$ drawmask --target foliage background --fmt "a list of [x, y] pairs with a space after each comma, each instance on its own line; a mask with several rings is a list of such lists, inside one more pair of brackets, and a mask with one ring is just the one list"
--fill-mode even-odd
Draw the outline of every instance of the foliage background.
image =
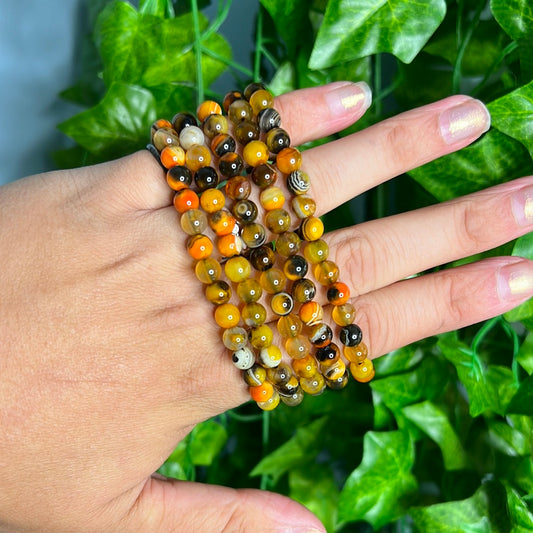
[[[75, 166], [110, 159], [143, 147], [152, 121], [159, 117], [172, 117], [177, 110], [195, 109], [197, 102], [261, 78], [276, 93], [338, 80], [367, 80], [375, 92], [373, 106], [361, 121], [339, 135], [344, 135], [402, 111], [461, 91], [488, 102], [494, 127], [472, 146], [408, 173], [342, 206], [324, 218], [329, 229], [446, 200], [533, 172], [533, 6], [529, 0], [268, 0], [254, 1], [146, 0], [133, 4], [117, 0], [88, 1], [92, 31], [81, 50], [82, 69], [78, 84], [64, 91], [62, 96], [87, 108], [58, 127], [76, 142], [73, 148], [55, 153], [59, 166]], [[423, 340], [376, 360], [377, 378], [369, 385], [352, 385], [340, 392], [307, 398], [299, 408], [279, 408], [269, 415], [248, 404], [200, 425], [179, 445], [160, 471], [178, 478], [242, 487], [257, 486], [289, 495], [315, 511], [330, 531], [524, 532], [533, 530], [533, 333], [533, 301], [529, 301], [506, 315], [469, 328]], [[226, 36], [243, 30], [231, 19], [239, 9], [254, 9], [255, 45], [247, 62], [235, 62]], [[512, 254], [533, 258], [532, 234], [483, 255]], [[220, 89], [220, 79], [232, 84]]]

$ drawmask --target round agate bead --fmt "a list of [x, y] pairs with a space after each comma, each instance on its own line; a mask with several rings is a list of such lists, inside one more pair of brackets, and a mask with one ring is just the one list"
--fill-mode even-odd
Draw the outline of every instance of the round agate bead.
[[178, 165], [169, 169], [166, 174], [166, 180], [170, 188], [177, 191], [189, 186], [192, 182], [193, 177], [192, 173], [189, 168], [183, 165]]
[[321, 370], [327, 367], [332, 365], [338, 361], [340, 357], [340, 352], [339, 347], [335, 344], [331, 342], [328, 344], [320, 348], [315, 352], [315, 356], [320, 365]]
[[288, 382], [279, 385], [275, 385], [276, 389], [282, 398], [293, 395], [299, 388], [299, 381], [296, 376], [292, 375]]
[[275, 234], [279, 234], [287, 231], [290, 227], [291, 222], [289, 213], [283, 209], [273, 209], [266, 214], [265, 219], [265, 224], [270, 231]]
[[333, 380], [334, 379], [325, 379], [327, 387], [332, 389], [333, 390], [341, 390], [347, 386], [349, 379], [349, 373], [347, 369], [345, 369], [344, 374], [341, 376]]
[[296, 280], [304, 278], [307, 273], [308, 269], [308, 264], [305, 258], [299, 255], [292, 255], [286, 259], [283, 265], [283, 269], [284, 273], [289, 280]]
[[187, 151], [195, 145], [203, 145], [205, 141], [205, 137], [203, 131], [199, 127], [195, 126], [190, 126], [181, 130], [179, 137], [179, 142], [183, 149]]
[[261, 224], [257, 223], [251, 223], [244, 226], [241, 232], [241, 237], [244, 242], [248, 248], [256, 248], [262, 245], [266, 242], [267, 235], [265, 229]]
[[303, 390], [300, 387], [290, 395], [286, 396], [280, 394], [281, 402], [290, 407], [294, 407], [302, 403], [304, 396]]
[[245, 145], [250, 142], [259, 139], [260, 131], [258, 125], [250, 120], [244, 120], [235, 126], [234, 133], [235, 137], [240, 144]]
[[246, 164], [252, 167], [257, 167], [263, 165], [267, 163], [269, 158], [269, 152], [266, 144], [261, 141], [257, 140], [253, 140], [247, 143], [243, 150], [243, 158]]
[[304, 377], [300, 378], [300, 386], [304, 392], [310, 395], [316, 396], [322, 393], [325, 389], [326, 385], [324, 377], [321, 374], [317, 373], [312, 376], [308, 378]]
[[307, 278], [303, 278], [294, 282], [292, 288], [291, 293], [295, 301], [303, 304], [304, 303], [313, 300], [316, 294], [316, 288], [314, 284], [311, 280]]
[[199, 206], [199, 200], [198, 196], [192, 189], [188, 188], [184, 188], [176, 192], [173, 199], [173, 203], [177, 211], [182, 214], [189, 210], [193, 209], [197, 209]]
[[242, 121], [247, 120], [251, 120], [253, 117], [253, 112], [252, 108], [248, 102], [243, 99], [233, 101], [228, 108], [228, 116], [231, 122], [238, 124]]
[[198, 118], [202, 123], [206, 120], [208, 116], [212, 114], [216, 114], [220, 115], [222, 113], [222, 109], [220, 105], [216, 101], [210, 100], [206, 100], [199, 105], [196, 113]]
[[258, 210], [256, 204], [252, 201], [248, 199], [237, 201], [234, 205], [232, 211], [234, 215], [240, 222], [245, 223], [251, 223], [256, 219], [258, 214]]
[[244, 304], [241, 310], [241, 315], [245, 324], [248, 326], [256, 327], [261, 325], [265, 322], [267, 314], [265, 308], [261, 303], [256, 302]]
[[300, 226], [300, 234], [303, 239], [307, 241], [313, 241], [317, 240], [321, 238], [324, 232], [324, 227], [323, 223], [320, 218], [312, 216], [303, 220]]
[[233, 304], [229, 303], [224, 303], [216, 307], [214, 315], [216, 323], [223, 328], [231, 328], [238, 325], [240, 318], [240, 312], [238, 308]]
[[224, 134], [228, 132], [228, 122], [226, 117], [222, 115], [218, 114], [212, 114], [207, 117], [203, 125], [204, 134], [210, 139], [214, 138], [217, 134]]
[[273, 332], [271, 328], [266, 324], [262, 324], [262, 325], [252, 328], [249, 333], [249, 337], [250, 343], [253, 347], [257, 349], [261, 349], [267, 347], [271, 345], [273, 341]]
[[343, 345], [351, 347], [359, 345], [361, 343], [363, 335], [361, 330], [359, 326], [355, 324], [350, 324], [341, 328], [339, 335], [339, 338]]
[[297, 196], [305, 194], [310, 188], [310, 179], [307, 173], [301, 170], [295, 170], [290, 172], [288, 176], [286, 181], [287, 187], [292, 194]]
[[216, 305], [226, 304], [231, 298], [231, 288], [228, 283], [223, 280], [217, 280], [211, 284], [207, 285], [205, 289], [205, 293], [207, 300]]
[[226, 275], [232, 282], [239, 283], [244, 281], [248, 279], [251, 273], [251, 266], [248, 260], [244, 257], [240, 256], [229, 258], [224, 265], [224, 270]]
[[178, 113], [173, 117], [172, 122], [174, 128], [179, 135], [182, 130], [191, 126], [197, 127], [198, 123], [196, 117], [190, 113], [182, 112], [183, 113]]
[[180, 224], [184, 232], [189, 235], [194, 235], [203, 233], [207, 227], [208, 224], [207, 217], [203, 211], [199, 209], [190, 209], [183, 213], [180, 218]]
[[262, 90], [266, 90], [265, 86], [263, 83], [259, 82], [252, 82], [246, 86], [243, 92], [243, 95], [246, 100], [249, 100], [253, 94], [257, 91]]
[[302, 359], [306, 357], [310, 354], [311, 344], [306, 335], [299, 335], [286, 339], [285, 346], [286, 351], [289, 356], [293, 359]]
[[283, 385], [289, 382], [293, 375], [291, 368], [287, 363], [281, 362], [276, 367], [272, 367], [267, 369], [267, 378], [274, 386], [278, 387]]
[[357, 345], [353, 346], [344, 346], [343, 352], [346, 359], [350, 362], [359, 363], [364, 361], [368, 356], [368, 349], [365, 343], [362, 342]]
[[229, 107], [234, 101], [243, 99], [243, 94], [239, 91], [230, 91], [224, 96], [222, 105], [226, 113], [228, 112]]
[[313, 270], [315, 279], [323, 286], [328, 286], [334, 283], [338, 280], [339, 274], [339, 268], [334, 262], [329, 260], [325, 260], [315, 265]]
[[[290, 174], [298, 170], [302, 163], [302, 159], [300, 151], [296, 148], [292, 147], [286, 147], [281, 150], [277, 155], [276, 159], [276, 163], [279, 170], [284, 174]], [[287, 183], [288, 187], [290, 185]]]
[[310, 378], [318, 373], [318, 366], [316, 360], [313, 355], [310, 354], [300, 359], [293, 359], [291, 362], [292, 367], [296, 375], [301, 378]]
[[247, 333], [245, 329], [239, 326], [235, 326], [224, 330], [222, 337], [224, 346], [228, 349], [232, 351], [240, 350], [242, 348], [246, 346], [248, 339]]
[[263, 245], [258, 247], [251, 250], [250, 254], [249, 259], [253, 267], [257, 270], [262, 272], [272, 268], [275, 260], [275, 255], [274, 251], [268, 245]]
[[341, 282], [336, 282], [328, 287], [326, 295], [329, 302], [334, 305], [341, 305], [347, 303], [350, 296], [350, 291], [347, 285]]
[[241, 370], [245, 370], [250, 369], [254, 365], [255, 361], [255, 357], [252, 351], [249, 347], [245, 346], [232, 353], [232, 362], [237, 368]]
[[325, 323], [320, 323], [310, 327], [309, 338], [312, 344], [318, 348], [324, 347], [331, 342], [333, 335], [331, 328]]
[[290, 147], [290, 138], [287, 132], [283, 129], [278, 127], [279, 128], [273, 128], [268, 131], [266, 135], [265, 141], [271, 153], [278, 154], [282, 150], [286, 148]]
[[202, 145], [196, 144], [190, 147], [186, 152], [186, 164], [192, 171], [196, 171], [203, 167], [210, 165], [211, 161], [211, 154], [207, 147]]
[[254, 113], [257, 115], [263, 110], [267, 108], [272, 108], [274, 102], [274, 98], [270, 92], [264, 89], [259, 89], [254, 92], [249, 98], [249, 102], [252, 108]]
[[261, 191], [260, 196], [260, 202], [264, 209], [268, 211], [276, 210], [280, 208], [284, 205], [285, 201], [285, 197], [283, 191], [279, 187], [271, 186]]
[[346, 365], [342, 359], [338, 359], [338, 360], [331, 364], [332, 365], [322, 363], [319, 366], [322, 374], [326, 380], [326, 382], [329, 380], [334, 381], [340, 378], [345, 374], [346, 370]]
[[262, 289], [260, 283], [252, 278], [241, 282], [237, 286], [237, 294], [240, 300], [244, 303], [250, 303], [255, 302], [259, 300], [262, 294]]
[[232, 233], [236, 223], [234, 216], [226, 209], [222, 209], [209, 214], [208, 221], [209, 225], [216, 235], [221, 236], [228, 235]]
[[351, 324], [355, 319], [356, 311], [353, 305], [348, 302], [341, 305], [334, 305], [332, 312], [332, 317], [335, 323], [340, 326], [345, 326]]
[[230, 178], [237, 176], [243, 171], [244, 165], [242, 158], [235, 152], [227, 152], [220, 157], [218, 164], [220, 173], [224, 175], [225, 177]]
[[274, 128], [279, 128], [281, 125], [281, 118], [278, 112], [272, 107], [268, 107], [260, 111], [257, 118], [260, 129], [264, 132], [267, 132]]
[[286, 231], [280, 235], [276, 240], [275, 247], [277, 253], [283, 257], [287, 257], [295, 255], [300, 249], [301, 240], [297, 233], [290, 231]]
[[322, 239], [318, 239], [318, 240], [307, 242], [305, 246], [303, 251], [304, 255], [308, 261], [312, 264], [317, 264], [327, 259], [329, 255], [329, 247], [327, 243]]
[[160, 160], [164, 167], [168, 169], [174, 166], [179, 165], [183, 165], [185, 162], [185, 151], [180, 146], [176, 145], [171, 145], [164, 147], [160, 154]]
[[222, 191], [218, 189], [213, 188], [203, 191], [200, 197], [200, 204], [203, 209], [209, 214], [211, 214], [222, 209], [225, 204], [225, 197]]
[[271, 164], [265, 163], [255, 167], [252, 171], [251, 176], [252, 181], [256, 185], [261, 189], [264, 189], [275, 183], [277, 179], [277, 170]]
[[218, 238], [216, 242], [218, 250], [222, 256], [227, 257], [231, 257], [239, 254], [243, 251], [244, 244], [240, 236], [233, 234], [224, 235]]
[[203, 259], [197, 262], [195, 266], [195, 272], [197, 279], [201, 282], [205, 284], [210, 284], [218, 280], [220, 277], [222, 270], [220, 263], [216, 259], [209, 257], [210, 258]]
[[151, 137], [152, 139], [156, 131], [162, 128], [173, 129], [173, 126], [171, 122], [165, 119], [157, 119], [151, 126]]
[[159, 129], [153, 134], [152, 141], [153, 144], [157, 149], [160, 153], [166, 146], [179, 145], [179, 137], [174, 129], [164, 127]]
[[299, 310], [299, 316], [303, 323], [309, 326], [313, 326], [323, 321], [323, 307], [317, 302], [313, 301], [309, 301], [303, 304], [302, 304]]
[[247, 199], [250, 195], [252, 188], [251, 184], [248, 178], [244, 176], [235, 176], [228, 180], [225, 187], [225, 192], [228, 197], [233, 200], [236, 201]]
[[256, 363], [250, 368], [244, 371], [243, 376], [245, 381], [247, 385], [252, 386], [257, 386], [261, 385], [265, 382], [266, 378], [266, 369], [260, 365]]
[[280, 396], [279, 394], [275, 389], [272, 396], [266, 401], [258, 401], [257, 404], [259, 408], [265, 411], [271, 411], [277, 407], [279, 405], [280, 401]]
[[297, 315], [292, 313], [280, 317], [277, 322], [277, 329], [281, 336], [285, 338], [294, 337], [300, 334], [302, 330], [303, 326], [302, 322]]
[[282, 357], [282, 353], [280, 348], [273, 344], [269, 346], [264, 348], [259, 351], [258, 358], [260, 362], [263, 366], [267, 368], [271, 368], [275, 367], [280, 364]]
[[261, 273], [259, 280], [260, 285], [267, 293], [272, 294], [276, 294], [283, 291], [285, 288], [287, 279], [284, 273], [279, 269], [274, 267], [267, 270]]
[[218, 184], [219, 180], [218, 174], [214, 168], [210, 166], [206, 166], [199, 169], [195, 174], [194, 178], [196, 185], [200, 191], [204, 191], [211, 188], [215, 188]]
[[224, 134], [219, 134], [214, 137], [211, 142], [211, 148], [217, 157], [221, 157], [225, 154], [231, 152], [235, 152], [236, 148], [236, 142], [231, 135], [226, 133]]
[[374, 367], [372, 361], [366, 358], [363, 362], [359, 363], [350, 363], [349, 368], [351, 373], [355, 380], [359, 381], [364, 383], [370, 381], [374, 377], [375, 373]]
[[186, 247], [189, 254], [192, 258], [198, 260], [208, 258], [211, 254], [213, 250], [213, 244], [211, 240], [206, 235], [200, 234], [190, 236], [187, 240]]
[[308, 217], [313, 216], [316, 210], [316, 202], [311, 197], [303, 195], [294, 196], [291, 202], [292, 208], [297, 217], [301, 219], [304, 219]]
[[273, 295], [271, 299], [270, 305], [273, 312], [279, 316], [284, 316], [288, 314], [292, 311], [294, 304], [292, 297], [288, 293], [280, 292]]

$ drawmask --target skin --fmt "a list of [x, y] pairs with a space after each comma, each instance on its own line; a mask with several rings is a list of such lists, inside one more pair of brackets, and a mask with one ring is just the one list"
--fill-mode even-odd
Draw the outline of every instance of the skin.
[[[240, 490], [168, 480], [152, 475], [196, 423], [247, 401], [248, 392], [221, 343], [219, 329], [211, 318], [212, 308], [192, 270], [162, 170], [148, 152], [140, 152], [116, 161], [76, 170], [46, 173], [20, 180], [0, 189], [0, 317], [0, 432], [0, 531], [20, 532], [253, 531], [324, 531], [318, 520], [298, 504], [282, 496], [254, 490]], [[498, 257], [408, 280], [404, 278], [429, 268], [494, 247], [531, 231], [533, 224], [517, 221], [516, 195], [533, 184], [533, 178], [523, 178], [450, 202], [328, 234], [331, 253], [341, 269], [341, 277], [352, 289], [352, 299], [373, 358], [432, 334], [455, 329], [502, 313], [530, 297], [532, 289], [510, 296], [502, 287], [502, 280], [516, 272], [531, 275], [533, 267], [525, 258]], [[446, 144], [437, 126], [443, 111], [469, 99], [457, 96], [400, 115], [346, 138], [305, 152], [303, 166], [313, 179], [313, 196], [319, 200], [320, 214], [404, 171], [469, 144], [483, 132], [479, 131], [460, 141]], [[365, 110], [356, 108], [334, 116], [324, 101], [328, 86], [287, 94], [275, 101], [295, 145], [324, 136], [355, 122]], [[356, 178], [345, 169], [358, 169]], [[311, 117], [304, 110], [315, 109]]]

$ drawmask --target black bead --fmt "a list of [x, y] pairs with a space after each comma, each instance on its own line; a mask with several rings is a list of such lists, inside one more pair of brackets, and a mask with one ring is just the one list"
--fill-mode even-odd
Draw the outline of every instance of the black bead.
[[362, 332], [360, 328], [355, 324], [350, 324], [343, 327], [340, 331], [339, 337], [341, 341], [344, 345], [352, 347], [357, 345], [361, 343], [362, 339]]
[[195, 116], [190, 113], [177, 113], [172, 120], [173, 126], [178, 134], [186, 127], [191, 126], [198, 126], [198, 122]]
[[256, 248], [252, 249], [250, 253], [249, 259], [252, 265], [256, 270], [261, 271], [265, 271], [269, 269], [273, 266], [275, 259], [275, 254], [271, 247], [267, 245], [263, 245]]
[[232, 210], [234, 215], [241, 222], [246, 223], [253, 222], [256, 218], [258, 214], [258, 210], [256, 204], [250, 200], [245, 199], [239, 201], [235, 203]]
[[315, 354], [316, 359], [320, 362], [324, 362], [331, 361], [338, 357], [339, 353], [338, 347], [335, 344], [331, 343], [319, 349], [318, 348]]
[[177, 166], [172, 167], [168, 170], [167, 174], [172, 177], [173, 180], [181, 182], [188, 186], [192, 183], [193, 176], [189, 168], [185, 166], [179, 165], [175, 165]]
[[195, 174], [195, 182], [199, 190], [202, 191], [206, 190], [210, 188], [214, 188], [218, 185], [219, 179], [218, 175], [216, 171], [213, 167], [207, 166], [199, 169]]

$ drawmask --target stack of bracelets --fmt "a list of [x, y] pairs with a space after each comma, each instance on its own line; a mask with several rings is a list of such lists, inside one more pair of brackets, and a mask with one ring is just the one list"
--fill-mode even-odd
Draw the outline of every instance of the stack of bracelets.
[[[307, 194], [310, 187], [309, 177], [301, 168], [301, 153], [291, 145], [288, 133], [281, 126], [280, 114], [273, 108], [274, 97], [260, 83], [251, 83], [243, 92], [233, 91], [224, 96], [223, 107], [213, 101], [205, 101], [198, 107], [196, 117], [190, 113], [177, 113], [171, 122], [162, 118], [152, 125], [150, 150], [165, 169], [167, 183], [175, 192], [174, 205], [180, 216], [181, 227], [187, 235], [186, 248], [193, 260], [196, 277], [205, 287], [206, 298], [215, 305], [214, 318], [222, 330], [222, 340], [235, 366], [242, 371], [252, 399], [264, 410], [273, 410], [281, 402], [294, 407], [302, 401], [304, 394], [319, 395], [327, 387], [338, 390], [345, 388], [350, 372], [356, 381], [369, 382], [375, 373], [359, 327], [354, 323], [355, 309], [349, 302], [350, 291], [346, 284], [339, 280], [339, 267], [328, 258], [329, 247], [322, 237], [324, 229], [322, 221], [315, 216], [316, 202]], [[324, 289], [343, 349], [333, 342], [333, 330], [324, 320], [323, 306], [315, 300], [316, 283]], [[277, 318], [277, 328], [288, 359], [273, 341], [273, 330], [266, 323], [267, 309], [259, 300], [267, 301]], [[276, 183], [281, 174], [285, 180], [293, 215], [298, 218], [298, 227], [294, 230], [289, 211], [285, 209], [285, 193]], [[249, 199], [254, 185], [259, 189], [256, 194], [264, 211], [263, 224], [258, 221], [259, 209], [257, 203]], [[311, 270], [315, 281], [306, 276]]]

